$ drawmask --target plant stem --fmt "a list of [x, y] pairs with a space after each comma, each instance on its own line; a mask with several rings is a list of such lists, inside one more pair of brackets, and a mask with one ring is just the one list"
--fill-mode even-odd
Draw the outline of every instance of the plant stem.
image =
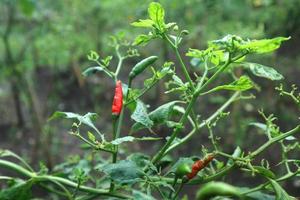
[[[178, 179], [177, 175], [175, 175], [174, 180], [172, 184], [172, 186], [174, 189], [177, 183]], [[170, 190], [169, 197], [169, 199], [171, 199], [173, 192], [174, 191]]]
[[[79, 185], [78, 184], [67, 179], [60, 177], [49, 175], [37, 175], [37, 173], [28, 171], [28, 170], [12, 162], [1, 159], [0, 160], [0, 167], [4, 167], [19, 173], [24, 176], [28, 178], [32, 178], [35, 182], [42, 182], [46, 181], [53, 182], [55, 181], [61, 184], [65, 185], [69, 187], [75, 188]], [[78, 189], [79, 190], [85, 192], [107, 196], [116, 197], [123, 199], [130, 199], [131, 197], [127, 195], [118, 193], [110, 192], [107, 190], [99, 189], [81, 185]]]
[[[125, 102], [122, 109], [118, 119], [117, 122], [117, 127], [115, 127], [116, 120], [113, 124], [114, 134], [113, 136], [114, 140], [118, 138], [119, 138], [122, 124], [123, 122], [124, 114], [124, 110], [127, 99], [129, 95], [129, 90], [131, 86], [131, 80], [129, 80], [127, 93], [125, 97]], [[113, 154], [112, 159], [112, 163], [116, 163], [117, 159], [118, 151], [118, 145], [115, 145], [115, 152]], [[114, 184], [115, 183], [111, 182], [110, 189], [110, 191], [113, 191], [114, 189]]]
[[181, 183], [174, 196], [173, 200], [177, 200], [176, 199], [179, 193], [183, 187], [184, 186], [184, 182], [181, 182]]
[[156, 79], [156, 81], [155, 81], [149, 86], [147, 88], [142, 90], [135, 98], [130, 100], [131, 101], [126, 102], [125, 105], [126, 106], [140, 98], [142, 96], [152, 88], [159, 80], [160, 79]]
[[298, 131], [299, 131], [300, 127], [300, 125], [297, 126], [293, 129], [287, 132], [280, 135], [269, 140], [264, 144], [258, 148], [258, 149], [251, 153], [249, 155], [250, 158], [253, 158], [262, 152], [267, 148], [273, 144], [286, 138], [287, 138], [287, 137], [292, 135]]
[[81, 140], [95, 149], [98, 150], [104, 151], [109, 153], [113, 153], [115, 152], [107, 149], [105, 149], [100, 147], [90, 142], [81, 135], [78, 133], [70, 133], [73, 135], [77, 137]]
[[122, 57], [119, 51], [119, 45], [117, 45], [116, 48], [116, 53], [119, 60], [118, 63], [115, 73], [115, 78], [118, 77], [119, 74], [123, 63], [124, 58]]
[[63, 196], [69, 199], [69, 200], [73, 200], [71, 195], [69, 196], [65, 193], [57, 190], [57, 189], [52, 188], [47, 186], [47, 185], [40, 183], [39, 186], [49, 191], [58, 195]]
[[194, 84], [187, 70], [187, 68], [183, 61], [178, 49], [178, 46], [173, 43], [165, 33], [163, 36], [163, 37], [171, 46], [172, 48], [175, 52], [176, 56], [180, 63], [180, 65], [182, 69], [186, 79], [187, 79], [192, 89], [193, 92], [195, 89]]
[[[230, 104], [236, 100], [240, 93], [239, 92], [235, 92], [220, 108], [207, 119], [199, 125], [199, 129], [200, 129], [205, 126], [205, 125], [213, 120], [218, 117], [218, 115], [226, 109]], [[179, 143], [176, 143], [170, 146], [167, 150], [165, 154], [166, 154], [174, 149], [179, 146], [191, 139], [194, 134], [195, 134], [196, 130], [192, 131], [183, 138], [181, 139]]]
[[[158, 153], [158, 154], [155, 155], [152, 160], [152, 163], [155, 164], [160, 161], [169, 147], [175, 139], [177, 135], [181, 129], [182, 128], [176, 127], [173, 132], [169, 139], [168, 140]], [[196, 101], [197, 97], [196, 95], [193, 95], [192, 99], [189, 103], [185, 113], [184, 114], [181, 118], [179, 122], [179, 124], [184, 124], [186, 121], [190, 112], [191, 111], [193, 106]]]
[[[228, 67], [231, 63], [239, 59], [247, 54], [247, 53], [240, 55], [232, 59], [231, 60], [231, 56], [229, 53], [229, 57], [225, 64], [218, 69], [203, 85], [198, 84], [193, 95], [191, 100], [189, 103], [185, 113], [181, 118], [179, 122], [179, 124], [181, 124], [183, 125], [186, 121], [189, 114], [200, 93], [211, 83]], [[165, 154], [165, 153], [169, 147], [175, 139], [181, 129], [177, 127], [176, 127], [171, 135], [169, 139], [166, 143], [157, 154], [153, 157], [152, 162], [154, 164], [155, 164], [161, 160]]]
[[[244, 195], [255, 192], [261, 190], [270, 184], [270, 182], [265, 182], [267, 183], [264, 183], [258, 186], [248, 190], [244, 192], [242, 192], [242, 195]], [[299, 169], [293, 173], [289, 173], [275, 180], [276, 182], [280, 182], [288, 179], [300, 173], [300, 170]]]
[[237, 166], [234, 164], [227, 166], [221, 169], [221, 170], [214, 174], [210, 176], [204, 178], [194, 179], [188, 182], [187, 184], [195, 185], [196, 184], [201, 184], [213, 181], [222, 177], [226, 175], [227, 174]]

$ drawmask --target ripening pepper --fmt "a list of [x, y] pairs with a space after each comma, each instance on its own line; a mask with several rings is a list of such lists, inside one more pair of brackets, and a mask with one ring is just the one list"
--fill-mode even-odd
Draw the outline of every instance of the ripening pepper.
[[112, 107], [112, 115], [117, 116], [119, 116], [121, 112], [123, 105], [123, 98], [122, 83], [119, 79], [116, 83], [115, 91]]
[[214, 158], [215, 157], [211, 154], [210, 153], [207, 157], [202, 160], [199, 160], [195, 162], [192, 166], [192, 171], [186, 175], [189, 180], [190, 180], [196, 176], [200, 170], [201, 170], [207, 166]]
[[181, 178], [186, 175], [192, 172], [192, 170], [188, 164], [186, 163], [182, 163], [180, 164], [179, 164], [175, 172], [176, 176], [180, 178]]

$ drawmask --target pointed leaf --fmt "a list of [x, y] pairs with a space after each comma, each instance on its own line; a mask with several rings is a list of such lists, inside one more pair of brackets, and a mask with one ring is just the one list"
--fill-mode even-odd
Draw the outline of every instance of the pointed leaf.
[[103, 167], [103, 172], [110, 176], [115, 183], [120, 184], [132, 184], [136, 183], [139, 179], [141, 179], [144, 173], [143, 173], [142, 169], [137, 166], [133, 161], [127, 160], [122, 160], [118, 162], [113, 164], [108, 164]]
[[265, 66], [260, 64], [254, 63], [244, 63], [244, 65], [247, 69], [248, 67], [252, 73], [257, 76], [265, 78], [272, 80], [280, 80], [284, 78], [284, 77], [273, 68]]
[[151, 19], [144, 19], [146, 20], [140, 19], [139, 21], [131, 23], [132, 26], [139, 27], [152, 28], [154, 23]]
[[287, 194], [287, 193], [275, 180], [269, 179], [270, 182], [273, 188], [275, 193], [276, 193], [276, 200], [294, 200], [294, 198], [293, 198]]
[[103, 68], [104, 67], [97, 66], [93, 66], [95, 67], [90, 67], [83, 72], [82, 75], [85, 76], [89, 76], [95, 74], [96, 72], [100, 72], [104, 71]]
[[[173, 110], [173, 108], [178, 101], [171, 101], [173, 102], [169, 102], [160, 106], [153, 111], [148, 114], [149, 118], [153, 123], [153, 124], [157, 125], [165, 123], [169, 119], [171, 114]], [[135, 131], [140, 130], [146, 128], [150, 128], [140, 123], [135, 123], [132, 127], [132, 131]]]
[[164, 22], [165, 13], [163, 8], [160, 3], [155, 2], [151, 2], [153, 3], [150, 3], [148, 10], [149, 18], [153, 21], [158, 25], [158, 27], [162, 28], [162, 25], [163, 27], [165, 23]]
[[280, 47], [282, 42], [290, 39], [290, 37], [278, 37], [270, 39], [255, 40], [251, 40], [246, 42], [246, 43], [239, 46], [240, 49], [246, 49], [253, 53], [260, 53], [258, 54], [264, 53], [268, 53], [273, 51], [279, 48]]
[[0, 199], [3, 200], [30, 200], [31, 198], [31, 193], [32, 181], [27, 181], [27, 182], [20, 180], [15, 180], [16, 182], [14, 185], [6, 189], [2, 189], [0, 192]]
[[141, 192], [137, 190], [133, 190], [133, 199], [136, 200], [155, 200], [155, 198], [151, 196]]
[[224, 85], [218, 86], [211, 90], [210, 92], [212, 91], [225, 90], [242, 91], [248, 90], [252, 88], [253, 86], [253, 82], [249, 79], [250, 78], [246, 76], [242, 76], [237, 80], [228, 85]]
[[151, 128], [153, 126], [153, 122], [149, 117], [146, 106], [142, 101], [138, 100], [137, 103], [136, 107], [132, 115], [131, 116], [132, 119], [137, 122], [148, 128]]
[[132, 142], [136, 139], [134, 137], [130, 136], [126, 136], [124, 137], [118, 138], [112, 141], [111, 143], [115, 145], [118, 145], [124, 142]]
[[48, 119], [49, 121], [51, 120], [59, 118], [74, 119], [75, 119], [84, 124], [90, 127], [96, 131], [98, 134], [99, 132], [99, 131], [95, 126], [93, 123], [93, 122], [97, 117], [98, 115], [95, 113], [90, 113], [90, 112], [84, 115], [83, 116], [75, 113], [69, 112], [63, 112], [57, 111]]

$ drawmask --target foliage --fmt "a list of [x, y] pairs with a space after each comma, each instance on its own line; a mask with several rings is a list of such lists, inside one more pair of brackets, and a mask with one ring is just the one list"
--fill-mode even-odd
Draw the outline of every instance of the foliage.
[[[136, 49], [138, 45], [144, 46], [157, 40], [161, 40], [170, 47], [171, 51], [179, 62], [178, 66], [168, 60], [161, 66], [153, 61], [142, 66], [138, 63], [138, 69], [134, 67], [128, 74], [128, 80], [123, 80], [123, 107], [119, 116], [112, 115], [112, 132], [99, 131], [94, 122], [97, 116], [94, 112], [83, 115], [70, 112], [55, 112], [50, 119], [64, 118], [73, 120], [72, 129], [69, 133], [82, 141], [87, 152], [102, 155], [98, 159], [94, 157], [81, 160], [76, 159], [63, 164], [50, 174], [42, 165], [39, 172], [35, 172], [23, 159], [11, 152], [6, 150], [0, 152], [0, 166], [18, 172], [23, 176], [25, 180], [20, 180], [13, 177], [0, 177], [0, 179], [14, 182], [0, 192], [0, 198], [5, 199], [31, 199], [30, 188], [34, 185], [38, 185], [49, 191], [68, 199], [92, 199], [100, 196], [123, 199], [179, 199], [184, 185], [204, 185], [199, 189], [196, 199], [206, 199], [210, 198], [219, 199], [235, 198], [244, 199], [293, 199], [279, 183], [291, 179], [300, 174], [300, 160], [289, 158], [289, 152], [299, 152], [299, 143], [294, 135], [299, 132], [300, 125], [296, 125], [293, 129], [283, 132], [275, 122], [276, 118], [272, 114], [268, 116], [262, 111], [258, 112], [266, 122], [255, 122], [250, 124], [263, 130], [266, 136], [266, 141], [254, 150], [243, 149], [237, 146], [235, 151], [231, 153], [223, 151], [221, 143], [214, 132], [221, 118], [230, 116], [224, 112], [232, 103], [253, 97], [250, 91], [257, 86], [252, 79], [261, 77], [278, 82], [284, 78], [277, 70], [263, 65], [247, 61], [253, 55], [259, 55], [272, 52], [279, 48], [282, 43], [290, 39], [289, 37], [279, 37], [271, 39], [252, 40], [234, 35], [228, 35], [220, 39], [209, 41], [205, 50], [190, 48], [186, 54], [202, 71], [195, 70], [192, 77], [191, 69], [185, 62], [179, 50], [182, 46], [188, 31], [180, 29], [178, 24], [174, 22], [167, 22], [167, 14], [161, 4], [152, 1], [148, 8], [148, 18], [139, 20], [131, 24], [135, 27], [146, 29], [149, 33], [138, 35], [133, 43], [125, 42], [122, 36], [112, 37], [112, 45], [115, 50], [117, 63], [114, 67], [114, 56], [108, 56], [104, 57], [95, 51], [90, 52], [88, 59], [96, 64], [82, 72], [86, 76], [90, 76], [96, 72], [103, 73], [113, 84], [124, 77], [120, 77], [120, 72], [123, 68], [123, 61], [139, 55]], [[152, 133], [155, 126], [166, 126], [169, 133], [164, 142], [157, 150], [154, 155], [149, 155], [129, 153], [121, 156], [124, 146], [128, 142], [148, 141], [152, 143], [162, 138], [154, 137], [138, 137], [130, 135], [122, 130], [126, 114], [131, 121], [131, 132], [137, 135], [141, 130]], [[174, 161], [162, 163], [167, 156], [175, 149], [185, 145], [206, 126], [211, 144], [206, 146], [202, 145], [201, 150], [196, 156], [185, 157], [181, 156], [176, 157]], [[207, 118], [197, 116], [195, 107], [204, 97], [219, 91], [234, 94], [229, 98]], [[160, 82], [166, 82], [165, 94], [170, 96], [171, 100], [149, 111], [149, 106], [143, 102], [143, 96]], [[253, 188], [246, 188], [242, 185], [227, 182], [227, 173], [240, 169], [245, 174], [260, 176], [266, 181]], [[191, 166], [194, 161], [202, 162], [208, 155], [212, 155], [213, 161], [197, 174], [196, 178], [189, 179], [185, 176], [177, 176], [177, 168], [184, 163]], [[282, 160], [278, 165], [283, 166], [284, 172], [275, 172], [276, 167], [268, 162], [266, 158], [261, 160], [260, 155], [274, 144], [280, 145]], [[153, 76], [144, 80], [143, 88], [134, 88], [135, 77], [151, 70]], [[295, 95], [295, 88], [290, 92], [286, 92], [281, 85], [278, 89], [281, 95], [290, 96], [299, 106], [299, 96]], [[237, 75], [232, 72], [233, 68], [246, 68], [252, 73], [248, 75]], [[30, 1], [24, 1], [20, 4], [25, 14], [31, 14]], [[222, 76], [226, 76], [230, 79], [229, 83], [223, 82], [213, 85]], [[9, 155], [17, 159], [19, 163], [4, 159]], [[191, 128], [190, 132], [184, 135], [180, 133]], [[182, 70], [183, 76], [178, 75], [178, 70]], [[108, 92], [112, 97], [114, 92]], [[233, 73], [229, 77], [228, 72]], [[88, 126], [83, 129], [82, 125]]]

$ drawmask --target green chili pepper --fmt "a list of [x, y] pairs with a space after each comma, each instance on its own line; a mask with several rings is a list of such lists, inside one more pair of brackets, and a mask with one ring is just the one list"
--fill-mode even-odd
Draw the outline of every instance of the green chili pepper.
[[180, 164], [179, 164], [175, 172], [176, 176], [178, 176], [180, 178], [190, 173], [191, 173], [192, 170], [189, 164], [187, 163], [182, 163]]
[[136, 64], [131, 71], [129, 75], [129, 79], [131, 79], [131, 80], [135, 78], [135, 77], [141, 73], [148, 67], [155, 62], [158, 58], [157, 56], [151, 56], [149, 57], [144, 59]]
[[233, 196], [239, 198], [241, 198], [241, 194], [239, 189], [233, 186], [226, 183], [220, 182], [210, 182], [203, 186], [202, 187], [197, 193], [197, 200], [207, 200], [213, 197], [218, 196]]

